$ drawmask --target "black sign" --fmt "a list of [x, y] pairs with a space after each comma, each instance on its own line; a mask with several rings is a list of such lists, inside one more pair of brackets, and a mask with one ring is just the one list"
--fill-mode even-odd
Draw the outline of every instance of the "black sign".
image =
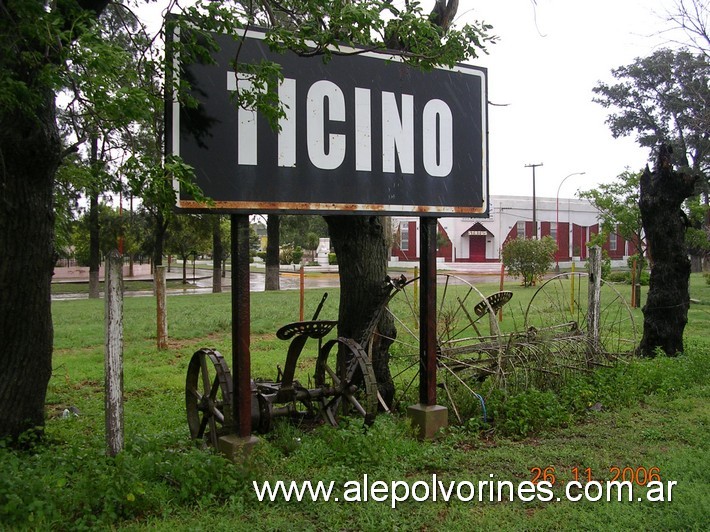
[[[265, 117], [235, 104], [235, 91], [250, 83], [232, 68], [239, 44], [227, 36], [215, 36], [221, 49], [213, 55], [217, 63], [182, 65], [182, 72], [192, 87], [192, 96], [200, 103], [196, 109], [183, 108], [176, 102], [168, 102], [167, 149], [195, 168], [197, 183], [208, 198], [214, 199], [214, 209], [226, 212], [342, 212], [393, 214], [486, 215], [488, 207], [487, 164], [486, 70], [466, 65], [424, 72], [408, 66], [396, 57], [367, 52], [355, 55], [336, 55], [326, 64], [321, 57], [302, 57], [293, 53], [279, 54], [270, 52], [260, 32], [249, 32], [239, 48], [239, 63], [258, 63], [266, 59], [281, 64], [283, 78], [277, 90], [287, 116], [279, 120], [280, 130], [272, 129]], [[181, 191], [178, 209], [205, 209]]]

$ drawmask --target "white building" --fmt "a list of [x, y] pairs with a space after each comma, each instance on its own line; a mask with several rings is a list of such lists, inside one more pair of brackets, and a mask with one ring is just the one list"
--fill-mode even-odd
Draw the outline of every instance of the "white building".
[[[537, 198], [534, 215], [532, 198], [519, 196], [490, 196], [489, 218], [442, 218], [438, 220], [439, 245], [437, 257], [446, 262], [499, 262], [503, 243], [512, 238], [524, 238], [550, 236], [558, 242], [557, 261], [585, 260], [587, 256], [587, 243], [593, 235], [599, 232], [598, 212], [586, 199], [560, 198]], [[418, 261], [420, 248], [419, 217], [394, 217], [392, 221], [395, 234], [392, 257], [396, 261]], [[613, 235], [603, 246], [613, 260], [624, 260], [634, 251], [630, 244], [617, 235]]]

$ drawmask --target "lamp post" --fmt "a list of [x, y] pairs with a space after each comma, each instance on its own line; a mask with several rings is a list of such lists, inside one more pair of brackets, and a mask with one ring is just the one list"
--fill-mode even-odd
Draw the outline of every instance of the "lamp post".
[[559, 264], [560, 242], [559, 235], [560, 237], [559, 222], [559, 196], [561, 187], [564, 182], [570, 177], [576, 175], [583, 175], [587, 172], [574, 172], [564, 177], [560, 183], [558, 187], [556, 199], [556, 243], [557, 247], [556, 258], [556, 272], [559, 273]]
[[532, 179], [533, 189], [532, 188], [533, 196], [532, 220], [534, 232], [534, 238], [537, 239], [538, 232], [537, 231], [536, 201], [536, 186], [535, 171], [536, 167], [543, 166], [543, 163], [539, 163], [535, 164], [528, 164], [524, 166], [532, 168], [532, 173], [533, 181]]

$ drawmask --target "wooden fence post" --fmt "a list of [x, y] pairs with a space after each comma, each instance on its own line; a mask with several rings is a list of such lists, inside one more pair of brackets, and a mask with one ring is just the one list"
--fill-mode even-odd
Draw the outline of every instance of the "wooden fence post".
[[123, 420], [123, 293], [122, 258], [117, 250], [113, 250], [107, 257], [105, 269], [105, 415], [107, 452], [109, 456], [115, 456], [122, 451], [124, 443]]
[[155, 289], [157, 304], [157, 349], [164, 350], [168, 348], [168, 329], [167, 318], [166, 295], [166, 270], [164, 266], [157, 266], [155, 269]]
[[589, 336], [589, 341], [595, 355], [599, 349], [600, 317], [600, 301], [601, 279], [601, 262], [602, 252], [601, 247], [597, 246], [590, 247], [589, 262], [588, 306], [587, 319], [587, 332]]

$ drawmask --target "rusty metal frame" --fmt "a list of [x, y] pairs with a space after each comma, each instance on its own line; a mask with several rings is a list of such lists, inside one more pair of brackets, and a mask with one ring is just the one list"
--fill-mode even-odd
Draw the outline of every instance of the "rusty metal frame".
[[437, 352], [436, 281], [437, 272], [436, 263], [436, 247], [437, 217], [421, 217], [420, 222], [420, 238], [421, 242], [420, 269], [422, 283], [420, 293], [420, 367], [419, 400], [421, 404], [429, 406], [436, 405], [436, 366]]
[[251, 321], [250, 310], [249, 233], [249, 216], [244, 214], [232, 214], [231, 219], [231, 253], [233, 258], [231, 303], [232, 309], [232, 344], [233, 392], [232, 396], [235, 427], [235, 432], [241, 437], [249, 437], [252, 431], [251, 408], [252, 397], [251, 393], [250, 346], [250, 327]]

